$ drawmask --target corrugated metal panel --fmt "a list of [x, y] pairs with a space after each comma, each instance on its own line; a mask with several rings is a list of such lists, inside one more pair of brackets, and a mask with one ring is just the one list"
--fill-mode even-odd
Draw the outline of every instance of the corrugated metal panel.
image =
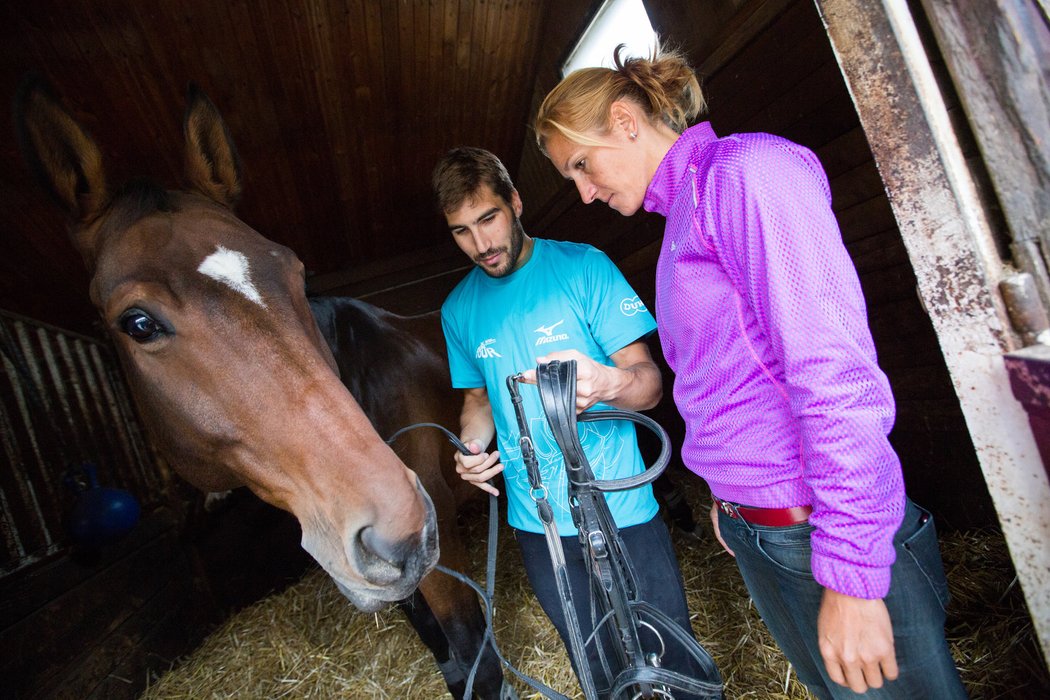
[[69, 469], [87, 461], [96, 464], [100, 485], [129, 490], [145, 509], [165, 498], [171, 475], [158, 467], [139, 426], [114, 356], [102, 342], [0, 311], [0, 445], [8, 468], [0, 470], [0, 574], [10, 573], [61, 550], [68, 545], [64, 520], [76, 496], [63, 482]]

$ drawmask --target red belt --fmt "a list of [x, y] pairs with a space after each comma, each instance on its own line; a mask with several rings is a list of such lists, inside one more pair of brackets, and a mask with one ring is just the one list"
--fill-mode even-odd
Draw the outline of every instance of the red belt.
[[751, 524], [776, 527], [799, 524], [807, 521], [812, 511], [812, 506], [800, 506], [785, 508], [757, 508], [738, 505], [726, 502], [714, 496], [715, 502], [724, 514], [732, 518], [742, 520]]

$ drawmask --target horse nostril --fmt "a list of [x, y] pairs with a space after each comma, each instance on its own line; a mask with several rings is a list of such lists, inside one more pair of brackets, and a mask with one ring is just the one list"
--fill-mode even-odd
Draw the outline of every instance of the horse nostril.
[[409, 550], [405, 542], [390, 542], [369, 525], [358, 532], [352, 558], [363, 577], [374, 585], [386, 586], [398, 582], [403, 576], [405, 563]]

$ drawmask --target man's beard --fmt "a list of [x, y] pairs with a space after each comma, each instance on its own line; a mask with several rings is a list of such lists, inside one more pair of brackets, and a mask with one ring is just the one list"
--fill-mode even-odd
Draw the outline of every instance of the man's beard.
[[[487, 275], [494, 278], [500, 278], [508, 276], [518, 269], [519, 259], [524, 246], [524, 240], [525, 236], [523, 227], [518, 216], [512, 216], [511, 236], [508, 253], [508, 260], [505, 266], [491, 271], [483, 266], [476, 262]], [[478, 256], [479, 260], [492, 254], [488, 252]]]

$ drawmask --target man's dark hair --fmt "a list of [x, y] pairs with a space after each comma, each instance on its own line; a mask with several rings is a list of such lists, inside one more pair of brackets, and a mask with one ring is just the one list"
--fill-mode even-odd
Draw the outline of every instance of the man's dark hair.
[[458, 147], [448, 152], [436, 165], [432, 177], [432, 185], [437, 207], [442, 214], [456, 210], [477, 193], [482, 185], [488, 185], [492, 191], [509, 205], [515, 188], [507, 170], [500, 160], [489, 151], [474, 147]]

